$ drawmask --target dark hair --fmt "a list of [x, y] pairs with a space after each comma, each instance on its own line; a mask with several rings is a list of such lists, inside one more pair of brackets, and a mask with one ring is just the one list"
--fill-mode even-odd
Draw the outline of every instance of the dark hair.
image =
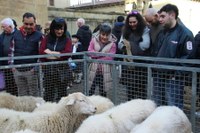
[[97, 32], [98, 31], [99, 31], [101, 24], [96, 25], [98, 26], [93, 30], [93, 33]]
[[99, 29], [100, 34], [101, 33], [104, 33], [108, 35], [110, 34], [112, 30], [111, 26], [107, 23], [103, 23], [103, 25], [102, 23]]
[[78, 34], [74, 34], [70, 37], [75, 38], [76, 38], [80, 40], [80, 36], [76, 35]]
[[163, 12], [171, 13], [174, 12], [175, 14], [175, 19], [177, 19], [179, 14], [179, 12], [177, 6], [172, 4], [167, 4], [163, 6], [159, 11], [160, 13]]
[[129, 13], [127, 17], [125, 22], [125, 26], [123, 30], [123, 35], [125, 39], [129, 39], [130, 34], [133, 32], [132, 30], [130, 27], [129, 22], [129, 18], [131, 17], [135, 17], [138, 21], [137, 27], [135, 31], [134, 32], [136, 34], [139, 36], [142, 36], [144, 30], [146, 26], [146, 23], [144, 19], [138, 11], [131, 11], [133, 12]]
[[15, 27], [16, 28], [17, 28], [17, 24], [15, 20], [13, 18], [12, 20]]
[[125, 16], [118, 16], [117, 18], [117, 22], [123, 22], [125, 18], [123, 17]]
[[62, 38], [66, 38], [67, 25], [64, 19], [62, 18], [56, 18], [51, 22], [50, 27], [50, 31], [49, 36], [50, 36], [55, 39], [56, 39], [56, 35], [54, 30], [57, 29], [62, 29], [60, 28], [64, 27], [64, 32], [62, 36], [60, 37]]
[[36, 18], [34, 14], [27, 12], [23, 15], [22, 23], [24, 20], [24, 18], [28, 18], [33, 17], [33, 18], [36, 23]]

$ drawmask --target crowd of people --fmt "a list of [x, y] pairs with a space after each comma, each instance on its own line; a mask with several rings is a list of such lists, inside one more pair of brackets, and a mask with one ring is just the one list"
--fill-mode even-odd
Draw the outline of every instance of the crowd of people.
[[[59, 54], [66, 53], [73, 53], [86, 51], [115, 54], [123, 54], [137, 56], [146, 56], [172, 58], [189, 59], [199, 59], [200, 57], [199, 51], [200, 47], [200, 32], [195, 37], [189, 29], [178, 19], [179, 11], [176, 5], [170, 4], [165, 4], [158, 12], [156, 9], [152, 8], [147, 9], [143, 16], [139, 11], [132, 11], [125, 16], [118, 16], [113, 26], [110, 24], [105, 22], [101, 24], [92, 32], [89, 26], [85, 24], [85, 20], [83, 18], [79, 18], [76, 22], [78, 29], [77, 33], [76, 33], [71, 36], [67, 29], [66, 21], [62, 18], [57, 18], [53, 19], [48, 30], [43, 34], [38, 30], [36, 28], [36, 19], [33, 13], [25, 13], [22, 18], [23, 25], [18, 29], [15, 21], [10, 18], [6, 18], [1, 21], [1, 27], [3, 32], [0, 36], [0, 57], [9, 57], [9, 61], [2, 61], [0, 65], [23, 64], [41, 62], [49, 62], [80, 59], [84, 57], [80, 56], [59, 56]], [[72, 70], [71, 67], [65, 64], [60, 64], [55, 67], [52, 65], [47, 65], [42, 68], [44, 75], [44, 85], [45, 91], [44, 96], [45, 100], [49, 101], [53, 100], [54, 93], [57, 93], [58, 99], [67, 94], [66, 86], [70, 86], [71, 82], [80, 83], [83, 75], [81, 63], [76, 63], [76, 69]], [[38, 96], [38, 66], [32, 67], [27, 67], [1, 70], [5, 76], [5, 90], [10, 93], [16, 95], [29, 95]], [[162, 105], [164, 100], [169, 105], [175, 105], [183, 109], [183, 80], [180, 78], [183, 73], [175, 71], [170, 71], [172, 75], [165, 77], [165, 82], [159, 72], [157, 74], [153, 79], [154, 88], [152, 97], [158, 105]], [[134, 99], [139, 93], [143, 93], [142, 98], [146, 98], [147, 90], [146, 91], [147, 77], [147, 68], [143, 67], [130, 67], [124, 66], [124, 69], [122, 66], [122, 73], [120, 83], [126, 86], [127, 92], [128, 100]], [[112, 69], [111, 65], [98, 63], [92, 63], [89, 67], [89, 95], [94, 95], [96, 86], [99, 86], [100, 95], [107, 97], [107, 92], [112, 84], [111, 74]], [[14, 61], [12, 57], [20, 56], [39, 55], [37, 54], [48, 55], [52, 55], [39, 60], [30, 58], [21, 60], [16, 59]], [[117, 58], [92, 55], [90, 58], [100, 60], [118, 60], [122, 61], [122, 59]], [[67, 77], [71, 77], [71, 75], [75, 77], [74, 81], [69, 80]], [[125, 59], [123, 61], [131, 62], [133, 60]], [[145, 62], [138, 60], [134, 60], [136, 62]], [[160, 64], [163, 62], [154, 62]], [[162, 71], [164, 70], [154, 70], [157, 71]], [[145, 74], [138, 74], [142, 72]], [[7, 79], [8, 76], [12, 78]]]

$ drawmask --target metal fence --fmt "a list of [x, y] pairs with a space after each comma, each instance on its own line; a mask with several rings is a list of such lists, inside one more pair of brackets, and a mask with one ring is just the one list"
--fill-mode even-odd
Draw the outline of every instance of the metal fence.
[[[84, 52], [86, 53], [62, 54], [59, 56], [70, 56], [72, 60], [46, 62], [39, 61], [33, 64], [24, 64], [18, 65], [0, 66], [0, 72], [4, 74], [5, 78], [5, 86], [4, 90], [14, 95], [25, 95], [42, 96], [47, 101], [58, 101], [61, 97], [73, 92], [81, 91], [87, 95], [98, 94], [109, 98], [116, 104], [124, 102], [128, 100], [139, 98], [154, 100], [158, 105], [174, 105], [179, 107], [186, 113], [192, 124], [193, 132], [196, 133], [200, 132], [200, 64], [199, 60], [191, 60], [159, 58], [116, 55], [98, 53], [94, 53]], [[52, 55], [38, 55], [36, 56], [14, 57], [15, 60], [35, 58], [40, 59], [52, 57]], [[100, 60], [89, 58], [92, 56], [98, 57], [107, 56], [111, 56], [116, 60]], [[0, 61], [7, 61], [9, 58], [1, 58]], [[73, 58], [78, 56], [82, 59]]]

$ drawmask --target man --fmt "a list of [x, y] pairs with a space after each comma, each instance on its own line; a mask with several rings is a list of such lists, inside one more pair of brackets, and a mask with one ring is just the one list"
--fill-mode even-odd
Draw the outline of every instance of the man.
[[[179, 14], [178, 8], [174, 5], [170, 4], [167, 4], [160, 9], [159, 14], [159, 21], [163, 28], [158, 35], [155, 43], [156, 47], [155, 52], [155, 57], [175, 58], [187, 59], [192, 58], [195, 53], [193, 41], [194, 39], [192, 32], [187, 28], [184, 26], [178, 23], [177, 19]], [[156, 101], [158, 105], [162, 104], [162, 88], [164, 93], [164, 95], [166, 99], [167, 104], [169, 105], [173, 105], [177, 106], [182, 109], [183, 107], [183, 88], [184, 88], [182, 76], [183, 72], [171, 71], [167, 70], [167, 71], [158, 72], [157, 76], [154, 80], [154, 86], [153, 97], [155, 101]], [[163, 73], [165, 73], [165, 85], [163, 85], [162, 81], [158, 79], [163, 76]], [[181, 64], [177, 64], [175, 65], [179, 65]], [[171, 63], [166, 63], [169, 64]]]
[[[39, 44], [42, 38], [42, 33], [36, 30], [36, 20], [35, 16], [31, 13], [28, 13], [28, 12], [23, 15], [23, 21], [22, 19], [23, 25], [19, 31], [16, 32], [14, 36], [14, 50], [13, 52], [14, 56], [23, 56], [38, 55], [38, 52]], [[38, 87], [38, 78], [37, 71], [36, 67], [34, 67], [30, 66], [32, 67], [14, 68], [13, 71], [15, 80], [18, 88], [18, 92], [20, 96], [25, 95], [39, 96], [38, 95], [39, 92]], [[27, 59], [15, 59], [13, 63], [16, 64], [25, 64], [36, 63], [38, 59], [36, 58], [31, 58]]]
[[[1, 49], [1, 57], [11, 57], [11, 52], [10, 50], [12, 46], [12, 42], [13, 36], [17, 30], [15, 27], [13, 20], [10, 18], [6, 18], [1, 21], [1, 27], [3, 31], [3, 32], [0, 36], [1, 40], [0, 42], [1, 46], [0, 51]], [[5, 88], [6, 92], [7, 92], [13, 95], [18, 95], [17, 91], [17, 87], [14, 80], [13, 74], [11, 69], [3, 69], [2, 71], [4, 72], [5, 80]], [[9, 60], [4, 60], [1, 65], [9, 65], [11, 63], [9, 58]]]
[[91, 40], [92, 34], [91, 30], [90, 30], [89, 26], [85, 25], [85, 20], [83, 18], [79, 18], [76, 23], [79, 29], [78, 30], [76, 34], [76, 35], [80, 37], [80, 42], [82, 43], [83, 51], [88, 51], [89, 44]]
[[145, 13], [144, 15], [145, 19], [149, 26], [150, 30], [149, 34], [150, 32], [151, 41], [150, 54], [151, 56], [155, 56], [155, 47], [156, 49], [155, 43], [158, 33], [161, 31], [162, 27], [162, 26], [159, 21], [159, 16], [158, 11], [154, 8], [148, 8]]

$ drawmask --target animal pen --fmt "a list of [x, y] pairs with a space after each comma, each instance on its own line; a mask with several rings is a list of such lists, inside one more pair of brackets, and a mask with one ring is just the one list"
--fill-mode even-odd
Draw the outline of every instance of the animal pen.
[[[5, 80], [7, 83], [5, 89], [8, 88], [18, 88], [14, 94], [19, 95], [23, 95], [24, 91], [21, 93], [19, 87], [27, 88], [36, 86], [38, 91], [37, 96], [45, 97], [47, 92], [50, 101], [57, 101], [60, 94], [63, 96], [75, 92], [82, 92], [87, 95], [91, 93], [103, 95], [109, 98], [116, 104], [119, 104], [128, 100], [140, 98], [145, 99], [152, 99], [159, 105], [176, 105], [182, 109], [188, 117], [192, 125], [193, 133], [199, 133], [200, 131], [200, 61], [193, 59], [189, 60], [179, 59], [159, 58], [123, 55], [117, 55], [98, 53], [82, 52], [84, 53], [64, 54], [60, 54], [60, 56], [68, 57], [72, 57], [72, 60], [45, 62], [39, 61], [42, 58], [48, 57], [53, 55], [39, 55], [33, 56], [13, 57], [14, 60], [19, 60], [33, 58], [37, 58], [38, 62], [33, 64], [14, 65], [4, 66], [0, 66], [0, 72], [4, 74]], [[28, 75], [22, 75], [20, 81], [15, 78], [16, 71], [22, 72], [29, 68], [33, 68], [35, 77], [36, 84], [31, 84], [33, 79], [27, 80], [23, 77]], [[99, 60], [90, 57], [112, 56], [115, 60], [112, 61], [108, 60]], [[73, 59], [73, 56], [82, 55], [82, 59]], [[0, 61], [6, 61], [10, 58], [1, 58]], [[92, 74], [92, 66], [96, 66], [95, 70]], [[66, 88], [64, 92], [60, 91], [62, 87]], [[102, 71], [106, 71], [108, 73], [102, 73]], [[78, 77], [80, 81], [77, 82]], [[17, 81], [17, 84], [13, 81]], [[104, 95], [102, 91], [105, 91]], [[95, 77], [96, 75], [101, 75]], [[10, 89], [11, 93], [12, 89]]]

